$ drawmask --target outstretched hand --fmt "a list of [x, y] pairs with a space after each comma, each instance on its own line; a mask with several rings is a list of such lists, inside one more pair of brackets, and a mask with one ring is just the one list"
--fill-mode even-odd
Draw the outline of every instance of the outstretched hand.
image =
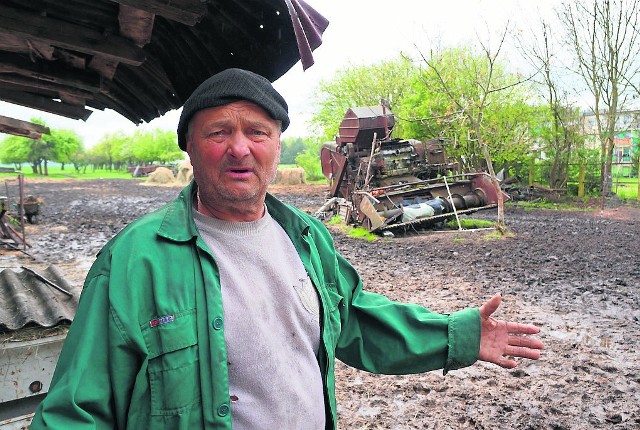
[[493, 363], [505, 368], [513, 368], [517, 366], [517, 361], [506, 357], [522, 357], [536, 360], [540, 358], [540, 350], [544, 348], [543, 343], [537, 339], [523, 336], [540, 332], [538, 328], [532, 325], [509, 322], [495, 319], [491, 317], [501, 303], [501, 297], [498, 293], [480, 307], [481, 335], [479, 359], [485, 361]]

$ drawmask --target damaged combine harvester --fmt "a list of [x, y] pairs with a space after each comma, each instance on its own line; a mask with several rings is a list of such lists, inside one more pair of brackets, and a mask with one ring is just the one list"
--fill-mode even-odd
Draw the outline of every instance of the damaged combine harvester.
[[[326, 143], [321, 150], [321, 160], [322, 170], [330, 185], [330, 198], [315, 214], [320, 218], [338, 213], [346, 222], [360, 224], [375, 233], [431, 226], [460, 215], [497, 207], [498, 194], [491, 178], [487, 173], [459, 173], [457, 163], [447, 163], [442, 139], [430, 139], [424, 142], [412, 139], [406, 140], [389, 137], [396, 121], [393, 113], [386, 106], [373, 106], [348, 109], [340, 126], [336, 142]], [[503, 201], [510, 199], [503, 192]]]

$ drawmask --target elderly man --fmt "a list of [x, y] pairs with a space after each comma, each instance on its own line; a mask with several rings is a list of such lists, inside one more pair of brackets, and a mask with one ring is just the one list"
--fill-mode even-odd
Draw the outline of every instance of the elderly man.
[[533, 326], [494, 320], [491, 316], [501, 302], [498, 295], [480, 307], [440, 315], [416, 305], [398, 303], [364, 290], [356, 270], [335, 251], [330, 235], [320, 222], [266, 193], [279, 161], [281, 131], [289, 125], [286, 103], [266, 79], [247, 71], [230, 68], [206, 80], [185, 103], [178, 127], [179, 146], [188, 153], [194, 168], [194, 180], [173, 202], [129, 225], [103, 248], [87, 277], [80, 305], [62, 353], [49, 392], [34, 418], [31, 429], [230, 429], [335, 429], [337, 421], [334, 388], [334, 359], [371, 372], [393, 374], [414, 373], [443, 368], [445, 372], [483, 360], [509, 368], [517, 364], [506, 356], [538, 359], [542, 342], [522, 335], [538, 333]]

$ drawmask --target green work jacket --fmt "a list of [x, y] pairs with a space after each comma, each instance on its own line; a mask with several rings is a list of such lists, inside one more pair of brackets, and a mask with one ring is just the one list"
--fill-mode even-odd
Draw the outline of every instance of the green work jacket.
[[[197, 185], [192, 183], [172, 202], [130, 224], [102, 248], [87, 276], [78, 310], [65, 342], [48, 394], [37, 410], [30, 430], [51, 429], [72, 430], [93, 429], [168, 430], [231, 429], [232, 424], [219, 271], [215, 259], [197, 230], [192, 217], [192, 199]], [[317, 290], [321, 305], [321, 344], [318, 360], [324, 386], [327, 430], [337, 427], [334, 368], [336, 358], [351, 366], [374, 373], [395, 374], [417, 373], [442, 368], [448, 370], [470, 365], [478, 358], [480, 333], [478, 308], [462, 310], [449, 315], [433, 313], [418, 305], [396, 303], [380, 295], [364, 291], [360, 277], [352, 266], [335, 251], [332, 238], [323, 223], [267, 194], [268, 211], [288, 234]], [[273, 392], [273, 402], [288, 401]]]

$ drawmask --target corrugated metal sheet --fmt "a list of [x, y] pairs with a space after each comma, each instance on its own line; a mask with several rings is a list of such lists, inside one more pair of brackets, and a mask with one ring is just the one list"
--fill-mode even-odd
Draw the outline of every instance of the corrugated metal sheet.
[[58, 268], [52, 265], [43, 270], [32, 269], [39, 275], [72, 294], [68, 295], [49, 285], [35, 274], [26, 269], [5, 269], [0, 272], [0, 332], [14, 331], [27, 327], [35, 327], [50, 328], [64, 322], [71, 322], [77, 309], [80, 290], [71, 286], [66, 280]]

